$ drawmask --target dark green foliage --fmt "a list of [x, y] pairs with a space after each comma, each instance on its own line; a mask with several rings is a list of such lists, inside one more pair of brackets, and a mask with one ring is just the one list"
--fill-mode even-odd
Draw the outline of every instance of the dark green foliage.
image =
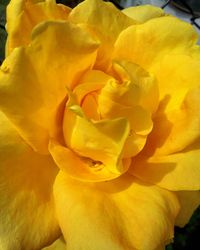
[[192, 217], [190, 221], [184, 228], [180, 228], [176, 227], [175, 230], [175, 235], [174, 242], [166, 247], [166, 250], [199, 250], [200, 248], [200, 206], [195, 212]]

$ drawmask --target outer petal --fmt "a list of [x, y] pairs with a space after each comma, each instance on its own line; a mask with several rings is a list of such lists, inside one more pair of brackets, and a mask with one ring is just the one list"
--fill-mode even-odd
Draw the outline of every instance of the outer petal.
[[96, 62], [95, 67], [99, 69], [106, 69], [109, 63], [110, 59], [113, 49], [113, 45], [121, 31], [127, 28], [127, 27], [136, 23], [135, 21], [128, 17], [116, 8], [113, 4], [109, 3], [105, 3], [104, 1], [98, 0], [87, 0], [80, 4], [72, 10], [69, 16], [69, 20], [75, 23], [82, 23], [86, 24], [90, 26], [90, 30], [96, 34], [97, 34], [102, 43], [99, 50]]
[[179, 213], [176, 219], [176, 225], [180, 227], [184, 227], [189, 221], [193, 213], [198, 207], [200, 204], [200, 191], [178, 191], [180, 192], [176, 192], [176, 194], [178, 197], [180, 204], [181, 208]]
[[76, 25], [65, 22], [46, 22], [36, 27], [32, 35], [32, 42], [29, 47], [15, 49], [11, 55], [5, 60], [1, 68], [0, 75], [0, 107], [13, 122], [24, 139], [36, 150], [47, 153], [47, 149], [49, 137], [54, 138], [60, 138], [63, 102], [66, 97], [66, 86], [69, 87], [76, 83], [82, 73], [93, 66], [96, 56], [96, 50], [98, 46], [98, 42], [92, 38], [90, 34]]
[[154, 73], [159, 81], [160, 100], [161, 98], [160, 106], [154, 121], [154, 130], [151, 136], [151, 140], [155, 142], [156, 152], [158, 154], [167, 154], [179, 151], [183, 149], [199, 137], [200, 133], [200, 106], [199, 102], [200, 94], [200, 60], [198, 56], [199, 56], [197, 52], [195, 56], [189, 55], [167, 55], [160, 63], [158, 67], [154, 68]]
[[7, 55], [15, 48], [23, 45], [27, 45], [30, 41], [32, 31], [35, 26], [41, 22], [49, 20], [66, 20], [71, 9], [63, 5], [57, 5], [54, 0], [38, 1], [28, 0], [30, 1], [20, 0], [12, 0], [8, 6], [7, 11], [7, 23], [6, 27], [8, 32], [7, 46]]
[[57, 171], [56, 166], [50, 156], [42, 156], [33, 152], [31, 148], [24, 143], [17, 133], [13, 126], [8, 120], [2, 112], [0, 112], [0, 188], [0, 249], [5, 250], [19, 250], [26, 249], [33, 250], [40, 249], [55, 240], [60, 234], [56, 218], [54, 212], [54, 204], [52, 194], [52, 188]]
[[175, 217], [179, 207], [178, 203], [174, 195], [167, 191], [154, 186], [147, 186], [128, 175], [125, 175], [113, 181], [96, 184], [87, 184], [67, 178], [62, 172], [58, 176], [54, 188], [54, 193], [56, 201], [57, 212], [61, 228], [65, 238], [68, 240], [68, 250], [94, 250], [110, 249], [115, 250], [131, 250], [135, 249], [146, 250], [154, 250], [163, 245], [169, 239], [173, 238], [173, 226]]
[[171, 16], [167, 16], [165, 17], [152, 19], [143, 24], [138, 25], [134, 25], [129, 27], [120, 34], [115, 44], [115, 49], [114, 58], [121, 60], [123, 59], [131, 61], [141, 66], [146, 69], [150, 69], [152, 67], [162, 59], [164, 55], [169, 53], [178, 54], [188, 51], [197, 41], [198, 35], [192, 27], [191, 25]]
[[[147, 182], [155, 184], [167, 189], [176, 191], [183, 190], [199, 190], [200, 188], [200, 140], [193, 144], [188, 148], [178, 153], [165, 156], [155, 156], [149, 157], [148, 155], [149, 151], [145, 148], [143, 152], [137, 157], [133, 159], [132, 166], [129, 170], [133, 175]], [[144, 151], [147, 150], [147, 152]]]
[[127, 8], [121, 11], [125, 14], [134, 20], [135, 20], [141, 23], [145, 22], [153, 18], [160, 17], [165, 15], [164, 11], [162, 9], [152, 5], [143, 5], [139, 6], [136, 6]]

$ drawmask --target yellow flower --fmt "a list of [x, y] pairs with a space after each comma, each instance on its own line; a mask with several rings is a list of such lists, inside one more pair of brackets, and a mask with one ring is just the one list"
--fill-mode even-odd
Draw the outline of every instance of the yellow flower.
[[174, 225], [184, 226], [200, 202], [200, 48], [196, 44], [198, 36], [190, 25], [164, 13], [161, 9], [151, 6], [134, 7], [119, 11], [110, 3], [106, 3], [100, 0], [86, 0], [73, 9], [57, 4], [52, 0], [11, 0], [7, 12], [7, 24], [8, 38], [6, 48], [6, 58], [1, 67], [0, 74], [0, 239], [0, 250], [12, 250], [65, 249], [64, 240], [56, 241], [51, 247], [47, 247], [62, 235], [67, 243], [67, 250], [149, 250], [164, 249], [165, 245], [172, 240]]

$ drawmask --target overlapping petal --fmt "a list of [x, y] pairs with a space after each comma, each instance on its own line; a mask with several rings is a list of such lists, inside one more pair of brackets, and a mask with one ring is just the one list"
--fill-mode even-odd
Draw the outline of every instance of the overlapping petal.
[[57, 168], [50, 156], [42, 156], [34, 152], [20, 137], [13, 126], [2, 112], [0, 112], [0, 189], [0, 249], [5, 250], [17, 250], [28, 249], [32, 250], [39, 249], [54, 241], [60, 234], [59, 228], [54, 211], [54, 202], [52, 194], [52, 189], [55, 177], [57, 173]]
[[[118, 177], [124, 172], [127, 171], [127, 170], [130, 165], [131, 161], [130, 159], [126, 159], [122, 160], [123, 168], [123, 172], [117, 171], [113, 172], [114, 171], [111, 172], [109, 168], [105, 165], [100, 162], [98, 162], [88, 158], [78, 156], [78, 155], [68, 148], [63, 146], [58, 143], [54, 141], [50, 141], [49, 148], [49, 150], [53, 158], [57, 165], [60, 169], [61, 170], [69, 176], [80, 181], [87, 182], [99, 182], [106, 181], [114, 179]], [[116, 165], [115, 168], [117, 167]]]
[[150, 156], [147, 154], [152, 154], [151, 149], [145, 148], [143, 152], [140, 155], [133, 159], [132, 165], [129, 170], [133, 175], [149, 183], [152, 183], [169, 190], [177, 191], [186, 190], [190, 191], [195, 190], [200, 190], [200, 142], [198, 139], [196, 142], [188, 147], [183, 151], [176, 153], [168, 155], [160, 155]]
[[122, 152], [124, 144], [128, 136], [130, 128], [128, 120], [124, 117], [120, 117], [115, 119], [105, 119], [100, 121], [96, 121], [90, 120], [85, 116], [81, 108], [73, 102], [73, 99], [70, 99], [68, 103], [64, 114], [63, 125], [63, 132], [65, 140], [67, 146], [79, 155], [83, 157], [87, 157], [106, 166], [111, 172], [116, 173], [120, 173], [124, 172], [123, 165], [121, 161]]
[[136, 23], [135, 21], [124, 14], [110, 3], [106, 3], [102, 1], [98, 0], [87, 0], [75, 7], [71, 12], [69, 16], [69, 20], [74, 23], [81, 23], [89, 25], [91, 32], [97, 34], [101, 41], [101, 45], [99, 49], [97, 58], [95, 68], [102, 69], [107, 69], [113, 49], [114, 43], [122, 30], [126, 29], [127, 27]]
[[104, 249], [127, 250], [137, 249], [150, 250], [154, 250], [164, 245], [167, 241], [173, 237], [173, 230], [174, 220], [179, 208], [176, 196], [165, 190], [155, 186], [149, 186], [128, 175], [125, 175], [113, 181], [100, 183], [99, 184], [78, 182], [68, 177], [61, 171], [56, 180], [54, 188], [54, 192], [56, 203], [57, 213], [62, 231], [66, 240], [68, 240], [68, 249], [76, 250], [91, 249], [100, 250]]
[[122, 12], [134, 20], [139, 21], [137, 22], [141, 23], [145, 22], [153, 18], [161, 17], [165, 15], [164, 10], [155, 6], [151, 5], [139, 5], [141, 6], [136, 6], [123, 9]]
[[200, 84], [199, 82], [200, 74], [200, 61], [198, 58], [198, 52], [195, 56], [187, 55], [167, 55], [160, 63], [158, 67], [154, 69], [154, 71], [159, 83], [160, 96], [161, 100], [159, 110], [154, 121], [154, 130], [151, 139], [152, 141], [156, 142], [156, 153], [161, 154], [167, 154], [179, 151], [183, 149], [199, 137], [200, 133], [200, 115], [199, 96], [200, 92], [199, 88]]
[[67, 20], [69, 12], [70, 14], [71, 9], [66, 6], [62, 5], [56, 4], [56, 1], [52, 0], [45, 0], [41, 1], [29, 0], [28, 1], [22, 0], [15, 0], [10, 2], [7, 9], [7, 23], [6, 27], [8, 32], [7, 46], [6, 44], [7, 55], [16, 47], [27, 45], [30, 41], [31, 37], [31, 33], [34, 27], [38, 24], [44, 21], [51, 20]]
[[157, 63], [162, 59], [164, 55], [169, 54], [180, 54], [190, 50], [190, 48], [194, 46], [198, 39], [198, 35], [191, 25], [176, 18], [171, 16], [163, 16], [165, 17], [151, 19], [143, 24], [137, 25], [133, 25], [129, 27], [120, 34], [115, 44], [115, 49], [114, 58], [121, 60], [123, 59], [128, 60], [140, 65], [144, 68], [149, 70]]
[[35, 150], [46, 153], [47, 151], [49, 137], [53, 138], [62, 139], [60, 134], [62, 127], [63, 102], [66, 97], [66, 86], [70, 87], [74, 85], [80, 77], [83, 72], [90, 69], [93, 65], [96, 58], [96, 50], [98, 46], [98, 41], [90, 35], [87, 31], [76, 25], [65, 22], [46, 22], [36, 27], [32, 35], [32, 41], [29, 47], [15, 49], [11, 55], [6, 59], [1, 67], [0, 76], [1, 85], [0, 88], [0, 107], [15, 125], [22, 136]]

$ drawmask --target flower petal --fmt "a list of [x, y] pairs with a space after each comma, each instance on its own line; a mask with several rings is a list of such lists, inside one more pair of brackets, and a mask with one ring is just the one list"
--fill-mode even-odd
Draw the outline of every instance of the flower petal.
[[96, 58], [96, 50], [98, 46], [98, 42], [86, 31], [76, 25], [65, 22], [46, 22], [36, 27], [32, 35], [32, 42], [29, 47], [15, 49], [11, 55], [6, 59], [1, 67], [0, 76], [0, 107], [9, 118], [13, 122], [24, 139], [36, 150], [47, 153], [48, 143], [49, 137], [54, 138], [61, 139], [61, 123], [62, 119], [63, 103], [66, 97], [66, 86], [70, 87], [75, 84], [83, 72], [91, 68]]
[[178, 197], [181, 207], [180, 211], [176, 219], [176, 225], [180, 227], [184, 227], [189, 221], [193, 213], [198, 207], [200, 204], [200, 191], [178, 191], [180, 192], [176, 192], [176, 194]]
[[6, 46], [7, 51], [7, 55], [16, 47], [27, 45], [30, 41], [32, 31], [35, 26], [40, 23], [44, 21], [51, 20], [67, 20], [68, 15], [71, 10], [69, 7], [62, 5], [57, 5], [55, 1], [36, 1], [28, 0], [30, 1], [20, 0], [12, 0], [8, 6], [7, 11], [7, 22], [6, 26], [8, 33], [7, 45]]
[[133, 25], [129, 27], [120, 34], [115, 44], [115, 52], [113, 57], [120, 60], [124, 59], [138, 64], [144, 68], [149, 70], [154, 64], [159, 63], [163, 56], [169, 53], [172, 54], [180, 54], [189, 50], [197, 41], [198, 35], [191, 25], [176, 18], [171, 16], [164, 16], [166, 17], [156, 18], [152, 19], [143, 24], [137, 25]]
[[40, 249], [58, 238], [60, 234], [59, 228], [54, 211], [54, 203], [52, 195], [52, 188], [57, 171], [57, 168], [51, 157], [37, 154], [20, 138], [13, 125], [8, 120], [2, 112], [0, 112], [0, 189], [0, 248], [5, 250]]
[[[68, 175], [73, 178], [84, 182], [99, 182], [114, 179], [121, 175], [123, 173], [117, 172], [119, 173], [114, 173], [110, 171], [109, 170], [106, 166], [101, 163], [93, 161], [93, 160], [87, 158], [81, 157], [76, 154], [71, 150], [65, 147], [54, 141], [50, 141], [49, 148], [49, 150], [52, 156], [58, 167]], [[123, 172], [127, 171], [127, 170], [130, 165], [130, 160], [126, 159], [122, 160], [123, 168]]]
[[66, 244], [63, 238], [59, 238], [59, 239], [54, 242], [54, 243], [49, 246], [42, 249], [43, 250], [66, 250]]
[[162, 9], [152, 5], [139, 5], [141, 6], [136, 6], [123, 9], [122, 12], [132, 19], [137, 21], [141, 23], [145, 22], [153, 18], [160, 17], [165, 15], [164, 11]]
[[121, 157], [124, 144], [128, 136], [129, 130], [129, 123], [126, 118], [121, 117], [119, 118], [96, 121], [88, 120], [82, 112], [81, 108], [70, 100], [67, 106], [64, 114], [63, 127], [63, 132], [66, 145], [71, 149], [79, 155], [83, 157], [88, 157], [93, 160], [99, 162], [103, 163], [108, 169], [110, 171], [114, 173], [120, 173], [125, 172], [121, 163]]
[[132, 165], [129, 169], [129, 172], [141, 179], [149, 183], [152, 183], [164, 188], [175, 191], [188, 190], [200, 190], [200, 141], [198, 141], [183, 151], [169, 155], [163, 156], [155, 156], [149, 157], [147, 152], [145, 156], [145, 147], [143, 152], [139, 155], [133, 159]]
[[161, 61], [158, 67], [154, 68], [154, 72], [158, 80], [159, 84], [160, 98], [161, 100], [159, 108], [154, 121], [154, 129], [151, 135], [151, 140], [153, 142], [157, 154], [168, 154], [180, 151], [181, 150], [194, 141], [200, 136], [200, 107], [199, 103], [200, 93], [199, 81], [200, 75], [200, 61], [197, 53], [195, 56], [187, 55], [167, 55]]
[[101, 183], [83, 183], [69, 178], [61, 171], [56, 180], [54, 188], [54, 194], [56, 202], [57, 213], [62, 231], [66, 240], [68, 241], [68, 250], [77, 249], [77, 250], [86, 249], [96, 249], [94, 250], [111, 249], [119, 250], [130, 249], [155, 250], [173, 237], [173, 229], [174, 219], [178, 211], [179, 207], [176, 197], [170, 192], [155, 186], [147, 186], [129, 175], [125, 175], [112, 181]]
[[[194, 142], [200, 135], [200, 101], [199, 103], [200, 95], [200, 87], [194, 88], [187, 93], [183, 101], [180, 106], [174, 105], [174, 109], [168, 111], [166, 107], [168, 103], [168, 98], [166, 98], [162, 101], [159, 109], [155, 117], [154, 122], [154, 128], [151, 134], [148, 139], [149, 141], [147, 145], [152, 150], [154, 150], [154, 155], [166, 155], [181, 151]], [[178, 90], [176, 96], [178, 100]]]
[[87, 24], [91, 27], [91, 32], [95, 33], [99, 38], [101, 42], [101, 45], [99, 49], [97, 58], [95, 68], [102, 69], [106, 69], [110, 60], [110, 56], [113, 50], [114, 43], [121, 31], [125, 29], [129, 26], [135, 24], [135, 21], [128, 17], [119, 10], [111, 3], [106, 3], [100, 0], [87, 0], [80, 4], [72, 10], [69, 16], [69, 20], [74, 23], [82, 23]]

